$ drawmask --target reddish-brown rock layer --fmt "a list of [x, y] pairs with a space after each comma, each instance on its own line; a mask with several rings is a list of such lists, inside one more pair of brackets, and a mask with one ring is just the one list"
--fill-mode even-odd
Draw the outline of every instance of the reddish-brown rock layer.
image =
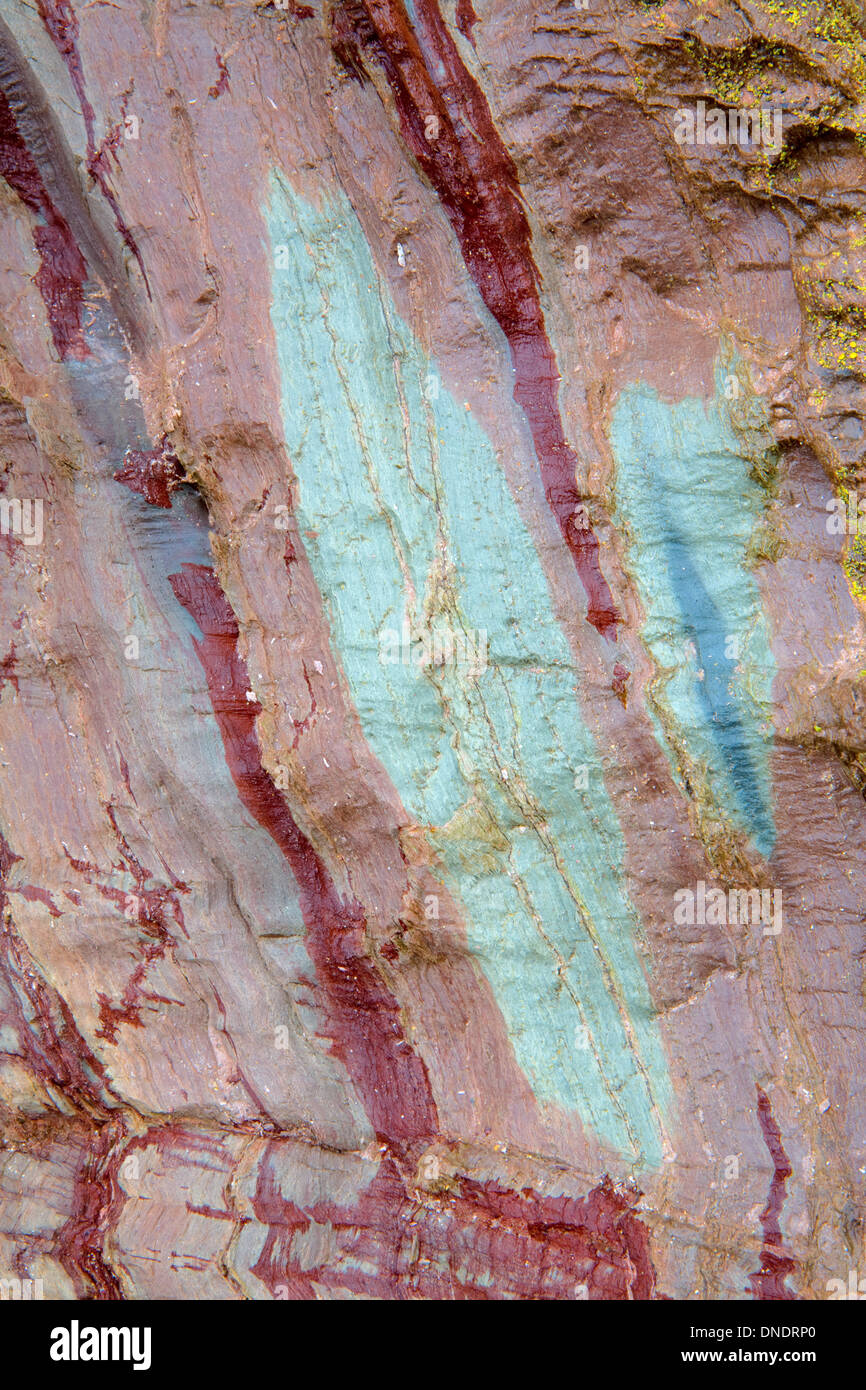
[[387, 1143], [401, 1144], [427, 1140], [435, 1136], [439, 1123], [424, 1063], [407, 1042], [396, 1004], [367, 954], [366, 923], [359, 903], [341, 899], [323, 862], [295, 822], [284, 799], [263, 767], [254, 723], [262, 708], [252, 695], [246, 666], [238, 650], [238, 624], [212, 570], [196, 565], [185, 565], [182, 573], [169, 577], [177, 598], [196, 621], [204, 636], [194, 644], [205, 673], [230, 772], [245, 807], [273, 838], [289, 864], [300, 889], [309, 951], [327, 1002], [335, 1053], [345, 1064], [376, 1133]]

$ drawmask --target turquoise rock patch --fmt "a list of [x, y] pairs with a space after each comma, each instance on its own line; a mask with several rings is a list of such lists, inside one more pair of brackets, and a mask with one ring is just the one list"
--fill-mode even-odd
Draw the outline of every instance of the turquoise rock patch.
[[614, 521], [627, 540], [627, 566], [636, 581], [645, 612], [642, 637], [658, 670], [649, 699], [658, 736], [681, 781], [698, 782], [708, 791], [712, 809], [748, 835], [762, 854], [769, 857], [776, 841], [768, 756], [772, 740], [771, 697], [775, 663], [756, 579], [749, 566], [749, 547], [765, 507], [766, 493], [753, 477], [724, 392], [724, 373], [718, 365], [714, 400], [687, 399], [671, 406], [647, 385], [632, 385], [622, 392], [614, 409], [609, 436], [617, 465]]

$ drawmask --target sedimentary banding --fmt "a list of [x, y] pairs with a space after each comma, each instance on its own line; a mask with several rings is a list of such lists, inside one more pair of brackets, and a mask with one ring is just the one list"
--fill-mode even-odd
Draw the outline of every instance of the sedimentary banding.
[[424, 1063], [405, 1038], [398, 1007], [366, 952], [366, 923], [361, 905], [340, 897], [321, 858], [295, 822], [285, 800], [262, 765], [254, 721], [262, 706], [248, 699], [249, 677], [237, 647], [239, 633], [236, 619], [212, 570], [196, 565], [185, 565], [182, 573], [169, 577], [175, 594], [202, 630], [203, 640], [194, 643], [204, 670], [230, 771], [244, 806], [272, 837], [288, 861], [299, 886], [310, 954], [327, 1002], [336, 1055], [343, 1059], [376, 1133], [393, 1143], [423, 1140], [438, 1132], [436, 1110]]

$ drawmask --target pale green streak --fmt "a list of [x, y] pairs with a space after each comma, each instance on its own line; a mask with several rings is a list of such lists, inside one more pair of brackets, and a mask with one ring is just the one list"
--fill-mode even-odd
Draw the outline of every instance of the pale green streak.
[[775, 669], [767, 623], [748, 557], [750, 542], [762, 517], [767, 495], [751, 476], [747, 441], [737, 430], [724, 391], [724, 367], [717, 367], [715, 400], [686, 399], [670, 406], [646, 385], [632, 385], [620, 394], [612, 418], [610, 437], [617, 464], [615, 522], [627, 539], [627, 566], [637, 581], [646, 616], [642, 637], [659, 671], [650, 699], [659, 738], [680, 778], [684, 773], [710, 816], [725, 819], [749, 835], [763, 855], [771, 854], [775, 839], [769, 762], [772, 685]]
[[[452, 890], [464, 906], [469, 945], [481, 961], [503, 1014], [518, 1060], [539, 1099], [577, 1110], [602, 1141], [646, 1166], [661, 1160], [661, 1114], [670, 1096], [666, 1065], [633, 935], [640, 925], [624, 890], [622, 836], [603, 784], [597, 751], [579, 713], [571, 652], [554, 617], [543, 571], [489, 442], [468, 411], [441, 386], [434, 400], [427, 378], [433, 367], [393, 307], [349, 203], [333, 198], [316, 211], [274, 175], [268, 216], [272, 245], [288, 247], [288, 268], [273, 271], [273, 321], [281, 366], [286, 442], [299, 481], [301, 526], [317, 535], [305, 541], [364, 733], [411, 813], [429, 828]], [[379, 661], [382, 630], [424, 623], [425, 606], [450, 625], [489, 634], [488, 669], [477, 676], [447, 665], [430, 672]], [[574, 788], [580, 765], [588, 765], [589, 791]]]

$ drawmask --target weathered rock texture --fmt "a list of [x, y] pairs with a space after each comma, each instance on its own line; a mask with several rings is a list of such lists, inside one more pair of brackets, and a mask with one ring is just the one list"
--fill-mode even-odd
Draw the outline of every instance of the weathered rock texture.
[[866, 1160], [864, 600], [864, 377], [866, 373], [866, 40], [855, 0], [586, 0], [338, 0], [310, 5], [278, 0], [3, 0], [0, 4], [0, 414], [2, 482], [0, 1085], [0, 1279], [38, 1279], [52, 1298], [817, 1298], [862, 1265]]

